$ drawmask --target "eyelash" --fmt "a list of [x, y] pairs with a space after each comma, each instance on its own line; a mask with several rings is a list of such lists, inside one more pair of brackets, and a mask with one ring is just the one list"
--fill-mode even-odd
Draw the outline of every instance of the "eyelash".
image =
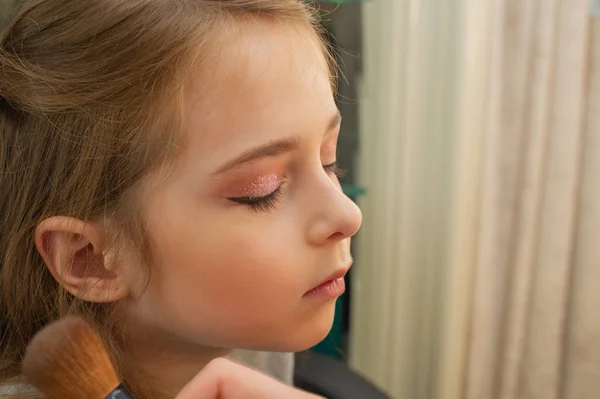
[[[274, 192], [262, 197], [247, 197], [227, 198], [236, 203], [247, 205], [252, 211], [263, 212], [274, 210], [281, 196], [281, 184]], [[328, 165], [324, 165], [323, 167], [327, 173], [335, 176], [339, 178], [343, 177], [345, 172], [342, 168], [340, 168], [337, 162]]]
[[281, 184], [276, 190], [269, 194], [265, 196], [261, 197], [248, 197], [228, 198], [233, 202], [246, 205], [252, 210], [259, 212], [273, 210], [280, 198], [281, 194]]
[[343, 178], [345, 175], [346, 171], [342, 168], [341, 168], [337, 162], [327, 165], [322, 166], [325, 170], [325, 171], [337, 177], [338, 178]]

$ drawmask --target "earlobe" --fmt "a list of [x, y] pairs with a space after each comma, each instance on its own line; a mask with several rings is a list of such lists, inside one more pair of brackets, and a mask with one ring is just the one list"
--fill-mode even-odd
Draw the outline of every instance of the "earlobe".
[[53, 277], [69, 292], [80, 299], [91, 302], [114, 302], [129, 295], [130, 289], [121, 271], [118, 259], [112, 251], [106, 248], [106, 230], [101, 224], [96, 224], [69, 217], [56, 216], [44, 220], [37, 227], [35, 233], [35, 241], [37, 249]]

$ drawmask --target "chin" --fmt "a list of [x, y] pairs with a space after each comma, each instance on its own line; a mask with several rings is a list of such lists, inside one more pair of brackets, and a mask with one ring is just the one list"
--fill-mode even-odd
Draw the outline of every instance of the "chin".
[[335, 311], [335, 307], [331, 306], [326, 309], [322, 309], [311, 317], [308, 322], [299, 323], [295, 323], [289, 328], [289, 332], [276, 337], [270, 337], [271, 339], [267, 345], [259, 350], [279, 352], [299, 352], [309, 349], [324, 340], [331, 330], [333, 323]]

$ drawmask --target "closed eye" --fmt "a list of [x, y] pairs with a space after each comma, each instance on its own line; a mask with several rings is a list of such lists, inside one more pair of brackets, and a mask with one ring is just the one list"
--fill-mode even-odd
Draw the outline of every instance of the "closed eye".
[[275, 208], [281, 196], [281, 185], [276, 190], [266, 196], [258, 197], [244, 196], [246, 197], [233, 197], [227, 199], [233, 202], [246, 205], [251, 209], [255, 211], [267, 211], [271, 210]]

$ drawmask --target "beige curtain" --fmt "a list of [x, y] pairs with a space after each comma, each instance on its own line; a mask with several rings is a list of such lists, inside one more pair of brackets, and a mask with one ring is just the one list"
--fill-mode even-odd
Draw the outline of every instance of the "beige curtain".
[[589, 0], [449, 0], [445, 3], [426, 0], [381, 1], [365, 4], [365, 75], [361, 98], [363, 129], [362, 180], [370, 195], [362, 201], [366, 227], [358, 241], [359, 256], [353, 288], [351, 363], [398, 399], [593, 399], [600, 397], [600, 19], [593, 16]]
[[[600, 23], [593, 19], [588, 0], [506, 0], [495, 2], [495, 7], [483, 15], [489, 30], [489, 50], [480, 52], [480, 57], [490, 57], [486, 81], [463, 98], [475, 97], [482, 100], [483, 117], [475, 117], [465, 108], [462, 117], [463, 127], [477, 120], [482, 121], [481, 140], [468, 170], [459, 171], [466, 181], [475, 182], [479, 190], [455, 197], [473, 204], [470, 209], [458, 207], [454, 231], [466, 233], [470, 243], [455, 238], [450, 282], [468, 281], [472, 289], [451, 294], [449, 313], [464, 316], [447, 323], [446, 354], [442, 386], [448, 388], [441, 397], [476, 399], [589, 399], [600, 396], [600, 320], [598, 316], [600, 277], [600, 51]], [[461, 222], [460, 217], [476, 222], [469, 225]]]
[[472, 399], [592, 399], [600, 396], [600, 180], [600, 24], [592, 19], [588, 1], [529, 0], [505, 0], [496, 17], [497, 46], [491, 51], [494, 62], [490, 77], [490, 114], [483, 148], [484, 158], [478, 214], [479, 218], [473, 291], [464, 397]]
[[473, 248], [476, 254], [464, 397], [472, 399], [592, 399], [600, 396], [600, 249], [600, 45], [600, 25], [592, 20], [588, 1], [533, 1], [506, 0], [499, 15], [499, 46], [494, 49], [493, 59], [497, 61], [491, 72], [490, 123], [485, 134], [477, 245]]
[[437, 368], [440, 361], [440, 342], [447, 264], [448, 226], [451, 207], [448, 200], [452, 189], [452, 165], [453, 139], [449, 131], [456, 119], [456, 66], [460, 51], [457, 40], [460, 10], [455, 1], [423, 0], [377, 0], [363, 2], [364, 22], [364, 73], [360, 87], [360, 183], [366, 187], [367, 195], [359, 200], [364, 214], [363, 225], [355, 242], [357, 257], [352, 273], [350, 364], [395, 398], [418, 399], [431, 399], [436, 397]]

